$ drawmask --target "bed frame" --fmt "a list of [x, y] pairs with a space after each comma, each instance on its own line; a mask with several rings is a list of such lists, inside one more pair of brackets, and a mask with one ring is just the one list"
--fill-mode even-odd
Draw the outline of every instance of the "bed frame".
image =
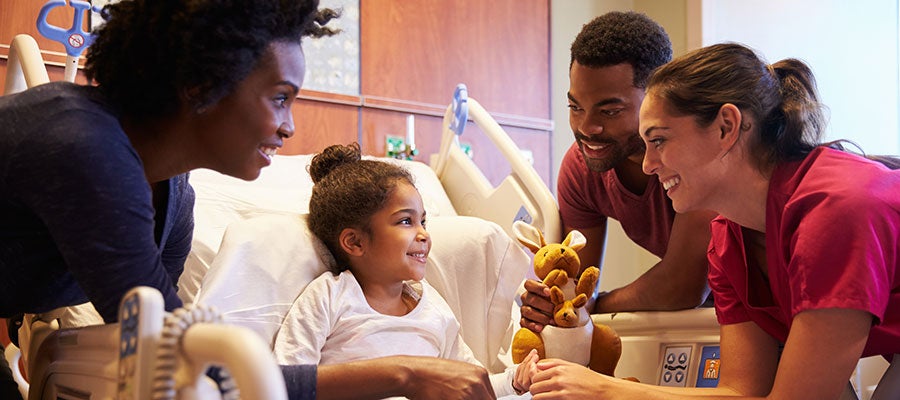
[[[458, 214], [478, 217], [495, 222], [515, 239], [515, 234], [512, 230], [513, 221], [521, 220], [541, 230], [549, 243], [562, 241], [561, 231], [562, 227], [557, 204], [551, 193], [534, 168], [525, 160], [518, 147], [500, 126], [476, 100], [468, 97], [465, 85], [460, 84], [455, 91], [452, 103], [448, 107], [443, 118], [440, 152], [432, 156], [430, 163]], [[511, 173], [495, 188], [469, 157], [460, 149], [458, 136], [462, 135], [468, 118], [476, 123], [511, 165]]]

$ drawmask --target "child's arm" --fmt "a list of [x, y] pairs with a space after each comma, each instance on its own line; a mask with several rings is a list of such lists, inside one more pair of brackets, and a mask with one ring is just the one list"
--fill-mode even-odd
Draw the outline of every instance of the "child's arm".
[[489, 376], [493, 390], [498, 398], [515, 395], [521, 395], [529, 391], [533, 375], [538, 372], [536, 364], [539, 360], [536, 350], [532, 350], [520, 364], [508, 367], [504, 372], [492, 374]]

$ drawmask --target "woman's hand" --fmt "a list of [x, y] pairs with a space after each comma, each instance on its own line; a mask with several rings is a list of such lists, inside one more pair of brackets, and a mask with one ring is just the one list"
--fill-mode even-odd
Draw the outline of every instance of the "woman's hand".
[[[532, 384], [530, 388], [534, 400], [569, 399], [604, 399], [608, 398], [623, 399], [629, 398], [627, 394], [627, 388], [620, 387], [622, 383], [633, 383], [605, 376], [595, 372], [583, 366], [558, 359], [546, 359], [537, 363], [538, 373], [534, 375]], [[615, 396], [610, 395], [615, 390]]]
[[322, 365], [318, 367], [317, 382], [317, 398], [322, 400], [343, 399], [380, 399], [388, 397], [403, 396], [414, 400], [421, 399], [479, 400], [496, 398], [487, 371], [483, 368], [469, 363], [432, 357], [406, 356], [389, 356], [340, 364]]
[[520, 323], [521, 327], [525, 328], [537, 333], [541, 332], [544, 326], [549, 325], [553, 325], [552, 314], [554, 305], [550, 302], [550, 291], [548, 287], [539, 281], [529, 279], [524, 282], [524, 287], [527, 291], [521, 295], [522, 305], [520, 309], [521, 317]]
[[437, 399], [470, 400], [495, 399], [496, 397], [489, 379], [488, 373], [484, 368], [465, 362], [444, 359], [425, 357], [404, 357], [410, 373], [405, 386], [404, 395], [411, 399]]

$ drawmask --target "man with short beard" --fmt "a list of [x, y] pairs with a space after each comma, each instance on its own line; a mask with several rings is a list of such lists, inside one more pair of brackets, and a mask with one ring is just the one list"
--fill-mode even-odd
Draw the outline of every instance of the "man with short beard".
[[[596, 313], [654, 310], [676, 310], [696, 307], [704, 301], [709, 291], [706, 281], [708, 267], [706, 252], [710, 236], [709, 223], [715, 214], [706, 211], [683, 214], [675, 212], [663, 186], [654, 176], [644, 174], [642, 168], [645, 146], [638, 132], [638, 116], [648, 78], [655, 68], [672, 60], [671, 44], [664, 29], [645, 15], [633, 12], [611, 12], [596, 18], [584, 26], [571, 46], [570, 85], [568, 93], [569, 121], [576, 140], [564, 156], [560, 170], [557, 190], [564, 233], [577, 229], [587, 238], [587, 244], [579, 253], [583, 268], [594, 265], [600, 266], [605, 245], [608, 218], [618, 219], [629, 239], [662, 259], [632, 283], [599, 296], [590, 311]], [[549, 289], [538, 281], [528, 280], [525, 285], [527, 292], [523, 294], [522, 325], [538, 332], [547, 324], [552, 324]]]

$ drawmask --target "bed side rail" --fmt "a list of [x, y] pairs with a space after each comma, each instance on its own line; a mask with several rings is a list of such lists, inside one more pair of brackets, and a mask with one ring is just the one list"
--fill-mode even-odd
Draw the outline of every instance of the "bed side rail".
[[[561, 242], [561, 224], [557, 204], [551, 193], [534, 168], [525, 160], [516, 144], [487, 111], [475, 99], [466, 97], [464, 85], [457, 88], [453, 103], [448, 107], [443, 119], [440, 152], [432, 156], [431, 165], [444, 187], [454, 207], [459, 214], [479, 217], [499, 224], [514, 239], [512, 227], [514, 221], [522, 220], [533, 225], [542, 231], [548, 242]], [[459, 148], [457, 136], [461, 133], [467, 119], [471, 119], [488, 137], [510, 164], [512, 172], [495, 188], [469, 157]]]
[[14, 37], [10, 45], [5, 82], [4, 95], [23, 91], [28, 88], [49, 82], [49, 77], [37, 43], [31, 35], [23, 34], [19, 34]]

